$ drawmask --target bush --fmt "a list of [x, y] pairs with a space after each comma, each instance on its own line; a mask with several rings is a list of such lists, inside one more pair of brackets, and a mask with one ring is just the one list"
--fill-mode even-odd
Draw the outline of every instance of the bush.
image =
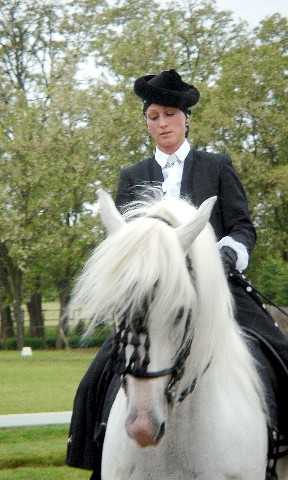
[[275, 255], [274, 257], [267, 257], [262, 263], [259, 268], [259, 279], [257, 287], [261, 292], [275, 303], [282, 307], [288, 306], [288, 287], [287, 266], [287, 262], [280, 258]]
[[[68, 338], [68, 344], [70, 348], [96, 348], [101, 346], [105, 340], [110, 331], [110, 328], [103, 328], [103, 326], [98, 326], [93, 333], [93, 336], [83, 339], [81, 335], [75, 334], [75, 330]], [[45, 333], [45, 338], [33, 338], [29, 337], [26, 332], [24, 339], [24, 346], [30, 346], [33, 350], [50, 349], [55, 349], [56, 343], [57, 333], [57, 329], [46, 328]], [[0, 340], [0, 350], [17, 350], [17, 341], [16, 337], [10, 337], [6, 341]]]
[[8, 338], [5, 342], [2, 340], [0, 340], [0, 350], [6, 349], [9, 350], [16, 350], [17, 348], [17, 339], [14, 337], [10, 337], [12, 338]]

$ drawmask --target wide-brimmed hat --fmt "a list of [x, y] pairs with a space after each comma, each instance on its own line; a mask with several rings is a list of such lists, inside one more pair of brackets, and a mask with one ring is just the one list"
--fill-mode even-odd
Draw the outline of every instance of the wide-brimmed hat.
[[134, 84], [134, 91], [142, 100], [144, 105], [143, 109], [146, 113], [147, 108], [153, 103], [165, 106], [175, 107], [185, 112], [185, 113], [189, 112], [189, 108], [196, 105], [200, 97], [200, 93], [197, 88], [183, 81], [180, 75], [173, 69], [168, 71], [164, 71], [158, 75], [146, 75], [137, 79]]

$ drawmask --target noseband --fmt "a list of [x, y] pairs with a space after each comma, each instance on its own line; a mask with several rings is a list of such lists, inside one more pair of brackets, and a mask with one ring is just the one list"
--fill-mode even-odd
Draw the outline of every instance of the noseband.
[[[178, 350], [174, 364], [170, 367], [156, 371], [146, 371], [150, 361], [149, 353], [150, 343], [149, 333], [147, 329], [145, 320], [149, 306], [147, 301], [144, 300], [140, 313], [133, 318], [131, 322], [127, 322], [127, 316], [125, 316], [120, 323], [114, 336], [113, 346], [111, 352], [111, 368], [125, 380], [127, 374], [140, 379], [153, 379], [171, 375], [171, 378], [166, 388], [166, 393], [168, 401], [172, 401], [175, 396], [174, 388], [178, 381], [183, 377], [185, 370], [185, 363], [191, 349], [192, 342], [192, 338], [188, 336], [189, 329], [191, 322], [191, 312], [189, 312], [186, 321], [185, 329], [180, 349]], [[176, 401], [182, 401], [190, 393], [194, 390], [196, 383], [196, 379], [194, 379], [190, 386], [181, 393]], [[126, 357], [125, 350], [128, 345], [132, 345], [134, 349], [129, 360], [128, 364], [126, 364]], [[141, 344], [141, 337], [145, 353], [141, 363], [140, 356], [138, 349]], [[192, 268], [190, 259], [187, 254], [186, 259], [187, 270], [191, 275]], [[156, 216], [150, 216], [152, 218], [165, 222], [168, 226], [173, 227], [166, 219]]]

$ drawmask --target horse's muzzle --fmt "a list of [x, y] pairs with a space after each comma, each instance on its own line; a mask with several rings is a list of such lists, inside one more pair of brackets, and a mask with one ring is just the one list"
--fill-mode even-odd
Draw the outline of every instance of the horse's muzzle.
[[150, 446], [156, 446], [159, 442], [163, 436], [165, 432], [165, 421], [160, 421], [148, 412], [142, 411], [129, 416], [126, 422], [126, 429], [129, 437], [136, 441], [139, 446], [143, 448]]

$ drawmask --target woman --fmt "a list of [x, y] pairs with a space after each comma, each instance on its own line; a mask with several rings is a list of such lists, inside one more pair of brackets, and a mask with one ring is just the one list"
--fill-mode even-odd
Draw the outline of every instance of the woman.
[[[157, 75], [146, 75], [136, 80], [134, 87], [135, 93], [143, 100], [143, 111], [148, 129], [156, 144], [155, 154], [121, 171], [116, 200], [116, 204], [120, 210], [133, 200], [140, 198], [147, 186], [161, 185], [165, 196], [174, 195], [188, 198], [196, 207], [209, 197], [216, 195], [217, 199], [210, 220], [215, 232], [236, 305], [236, 317], [242, 328], [259, 343], [274, 365], [281, 365], [277, 376], [282, 382], [277, 392], [281, 400], [278, 406], [278, 418], [274, 418], [275, 428], [280, 425], [282, 433], [286, 434], [288, 429], [286, 416], [288, 355], [287, 340], [264, 309], [259, 299], [250, 287], [247, 292], [245, 278], [239, 273], [247, 268], [250, 254], [256, 242], [256, 232], [250, 218], [245, 192], [230, 159], [229, 155], [201, 152], [192, 148], [187, 140], [190, 110], [198, 101], [200, 97], [199, 91], [192, 85], [186, 83], [174, 69]], [[70, 432], [67, 461], [69, 465], [93, 470], [92, 479], [100, 479], [101, 453], [103, 436], [110, 407], [119, 386], [118, 379], [105, 369], [109, 356], [110, 338], [108, 338], [87, 372], [79, 386], [75, 400]]]

